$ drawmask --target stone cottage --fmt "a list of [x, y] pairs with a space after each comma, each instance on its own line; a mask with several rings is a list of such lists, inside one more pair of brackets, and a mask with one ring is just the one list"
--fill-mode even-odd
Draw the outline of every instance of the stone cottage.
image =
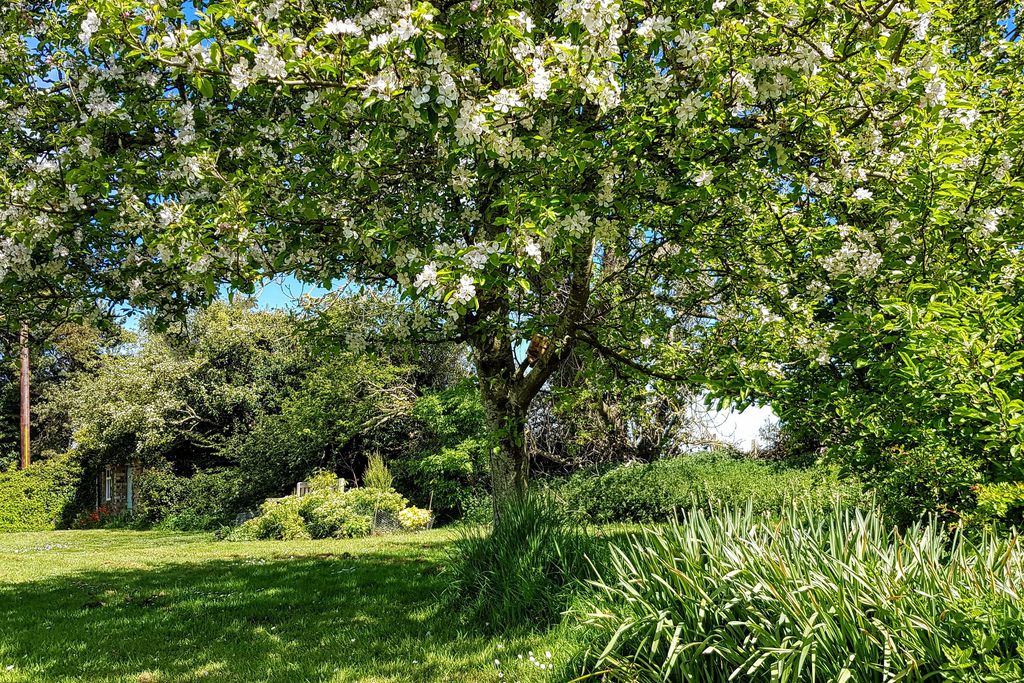
[[136, 462], [126, 464], [118, 464], [108, 465], [100, 469], [96, 483], [96, 508], [105, 507], [111, 512], [132, 511], [137, 500], [137, 496], [134, 486], [141, 472], [141, 466]]

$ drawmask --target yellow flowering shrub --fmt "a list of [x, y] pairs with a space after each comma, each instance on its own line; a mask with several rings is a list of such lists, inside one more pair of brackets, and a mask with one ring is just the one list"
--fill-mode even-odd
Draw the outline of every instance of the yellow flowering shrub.
[[430, 511], [413, 506], [401, 510], [398, 514], [398, 518], [401, 525], [404, 529], [413, 530], [425, 528], [430, 522], [432, 516]]

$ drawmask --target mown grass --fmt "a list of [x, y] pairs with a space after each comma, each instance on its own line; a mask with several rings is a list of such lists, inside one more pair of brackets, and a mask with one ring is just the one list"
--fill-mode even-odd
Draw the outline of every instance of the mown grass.
[[359, 681], [367, 683], [401, 681], [482, 681], [513, 680], [532, 681], [559, 680], [559, 675], [527, 663], [531, 650], [540, 660], [561, 663], [555, 634], [532, 632], [527, 623], [517, 636], [487, 636], [467, 626], [437, 598], [447, 581], [443, 569], [454, 533], [447, 530], [350, 540], [228, 543], [207, 535], [99, 530], [0, 535], [0, 682], [110, 682], [127, 683], [207, 681]]

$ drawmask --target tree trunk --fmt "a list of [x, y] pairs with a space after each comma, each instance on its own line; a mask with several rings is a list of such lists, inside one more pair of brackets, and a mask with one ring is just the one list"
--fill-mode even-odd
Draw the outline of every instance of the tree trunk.
[[485, 397], [483, 401], [489, 428], [495, 439], [490, 455], [490, 463], [492, 482], [494, 519], [497, 524], [503, 506], [526, 495], [528, 487], [529, 461], [525, 445], [525, 411], [508, 405], [502, 406], [500, 401]]
[[494, 522], [498, 523], [503, 506], [527, 493], [529, 465], [525, 444], [526, 415], [529, 402], [521, 399], [515, 376], [517, 368], [510, 339], [502, 334], [490, 334], [473, 340], [474, 359], [480, 384], [480, 392], [488, 429], [493, 439], [489, 457], [492, 483]]
[[501, 296], [481, 297], [467, 338], [472, 349], [488, 428], [494, 441], [490, 456], [495, 525], [499, 524], [502, 509], [507, 504], [526, 495], [528, 486], [529, 462], [525, 441], [528, 408], [544, 384], [573, 348], [572, 327], [583, 317], [588, 301], [593, 242], [582, 246], [574, 252], [574, 270], [569, 286], [569, 294], [558, 323], [533, 358], [518, 365], [513, 349], [514, 338], [509, 325], [509, 300]]

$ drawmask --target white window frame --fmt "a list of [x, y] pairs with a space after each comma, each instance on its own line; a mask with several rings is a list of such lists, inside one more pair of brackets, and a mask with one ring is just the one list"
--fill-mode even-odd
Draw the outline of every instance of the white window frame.
[[105, 502], [112, 501], [113, 485], [113, 473], [112, 468], [108, 467], [105, 470], [105, 479], [104, 498]]
[[130, 513], [133, 509], [133, 466], [129, 465], [126, 469], [126, 508]]

